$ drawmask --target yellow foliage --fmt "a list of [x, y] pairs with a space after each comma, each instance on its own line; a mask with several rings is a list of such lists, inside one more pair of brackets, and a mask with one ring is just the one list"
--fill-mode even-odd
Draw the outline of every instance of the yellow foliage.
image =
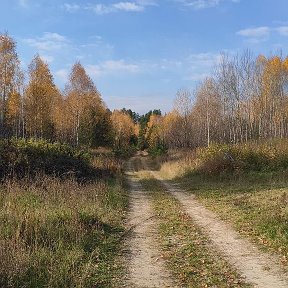
[[130, 138], [133, 134], [134, 136], [135, 127], [134, 123], [130, 116], [129, 115], [118, 110], [114, 110], [111, 116], [112, 124], [114, 129], [115, 139], [115, 143], [118, 149], [119, 148], [129, 145]]
[[14, 91], [11, 94], [10, 92], [7, 102], [7, 117], [9, 118], [13, 118], [20, 114], [21, 104], [21, 98], [20, 94]]

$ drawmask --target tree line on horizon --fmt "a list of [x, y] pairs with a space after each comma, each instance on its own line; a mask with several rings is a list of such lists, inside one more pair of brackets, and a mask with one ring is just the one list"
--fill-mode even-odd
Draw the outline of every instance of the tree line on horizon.
[[239, 55], [231, 56], [223, 54], [219, 63], [215, 68], [213, 73], [199, 84], [195, 91], [184, 89], [178, 91], [174, 103], [174, 107], [172, 111], [163, 116], [153, 116], [148, 125], [151, 129], [148, 140], [153, 146], [163, 142], [168, 148], [199, 147], [208, 146], [212, 143], [234, 144], [288, 137], [288, 57], [284, 58], [281, 54], [268, 57], [261, 55], [255, 57], [248, 50]]
[[137, 132], [133, 119], [124, 111], [110, 111], [104, 102], [100, 93], [80, 62], [76, 62], [72, 67], [66, 87], [62, 92], [55, 84], [53, 76], [47, 63], [37, 54], [30, 63], [26, 74], [21, 70], [20, 63], [16, 50], [16, 42], [6, 33], [0, 35], [0, 138], [26, 138], [45, 139], [49, 141], [58, 141], [76, 146], [83, 145], [91, 147], [106, 146], [128, 146], [131, 137]]
[[39, 55], [35, 55], [28, 67], [26, 75], [21, 69], [15, 41], [6, 33], [0, 35], [0, 138], [33, 138], [66, 143], [76, 146], [83, 145], [91, 147], [108, 146], [113, 147], [117, 150], [127, 149], [131, 146], [156, 152], [162, 152], [169, 148], [191, 148], [208, 146], [212, 143], [241, 143], [253, 140], [288, 137], [288, 57], [284, 58], [280, 55], [275, 55], [268, 57], [261, 55], [254, 57], [250, 51], [246, 51], [242, 54], [231, 57], [223, 54], [212, 75], [201, 82], [195, 91], [184, 89], [177, 92], [172, 111], [163, 115], [159, 109], [151, 110], [143, 116], [129, 109], [110, 111], [105, 104], [100, 93], [80, 62], [76, 62], [72, 68], [65, 88], [62, 92], [55, 84], [53, 77], [48, 65]]

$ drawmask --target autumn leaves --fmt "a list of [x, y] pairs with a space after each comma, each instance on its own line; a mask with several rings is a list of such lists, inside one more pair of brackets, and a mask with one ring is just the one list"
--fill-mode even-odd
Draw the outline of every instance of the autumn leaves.
[[[267, 58], [263, 56], [254, 57], [248, 50], [241, 55], [230, 57], [223, 54], [212, 76], [202, 81], [193, 94], [186, 90], [180, 90], [177, 94], [174, 110], [163, 116], [153, 113], [148, 118], [143, 128], [139, 119], [133, 119], [126, 110], [110, 112], [104, 103], [98, 90], [80, 62], [76, 62], [72, 67], [66, 87], [62, 92], [56, 86], [48, 65], [39, 55], [35, 56], [28, 67], [28, 72], [26, 76], [21, 70], [15, 42], [8, 34], [2, 34], [0, 39], [0, 136], [5, 137], [43, 138], [48, 140], [64, 142], [77, 146], [82, 145], [95, 147], [100, 146], [112, 146], [116, 149], [125, 149], [131, 145], [131, 139], [138, 139], [138, 147], [143, 148], [148, 148], [152, 151], [165, 151], [166, 147], [172, 148], [208, 146], [212, 143], [236, 143], [269, 138], [284, 138], [288, 136], [288, 58], [276, 55]], [[132, 144], [137, 145], [137, 140]]]
[[212, 143], [239, 143], [262, 139], [281, 138], [286, 138], [288, 133], [288, 58], [276, 55], [267, 58], [263, 56], [254, 57], [247, 51], [240, 55], [230, 57], [223, 55], [213, 74], [199, 85], [193, 94], [187, 90], [179, 90], [176, 99], [173, 111], [158, 120], [158, 131], [162, 131], [160, 136], [170, 148], [208, 146]]
[[65, 142], [77, 146], [81, 144], [87, 146], [100, 146], [113, 145], [114, 137], [114, 132], [111, 120], [111, 113], [107, 108], [102, 99], [100, 94], [92, 80], [87, 74], [80, 62], [76, 62], [73, 66], [67, 83], [63, 92], [55, 85], [53, 77], [48, 65], [39, 55], [35, 56], [28, 67], [28, 72], [25, 76], [20, 67], [20, 62], [16, 50], [16, 42], [7, 34], [2, 34], [0, 38], [0, 118], [1, 137], [43, 138], [52, 141], [56, 141]]

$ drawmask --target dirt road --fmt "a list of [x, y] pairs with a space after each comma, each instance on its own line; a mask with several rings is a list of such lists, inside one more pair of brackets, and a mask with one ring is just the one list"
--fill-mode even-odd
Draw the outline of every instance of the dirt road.
[[[197, 201], [193, 195], [187, 193], [176, 186], [163, 180], [157, 171], [150, 171], [151, 175], [161, 182], [166, 189], [167, 193], [171, 193], [182, 205], [183, 209], [199, 227], [200, 227], [210, 240], [215, 249], [250, 283], [255, 287], [268, 288], [288, 288], [288, 279], [271, 255], [261, 252], [251, 243], [246, 239], [242, 238], [230, 225], [220, 220], [214, 213], [210, 211]], [[129, 238], [127, 244], [129, 248], [128, 269], [127, 287], [175, 287], [169, 273], [165, 268], [165, 264], [161, 257], [160, 249], [157, 243], [157, 239], [156, 220], [151, 209], [148, 194], [143, 189], [130, 160], [127, 174], [131, 189], [131, 210], [128, 221], [128, 226], [133, 228], [133, 233]], [[149, 171], [149, 166], [145, 158], [138, 159], [141, 163], [142, 168]]]
[[131, 232], [125, 244], [127, 252], [126, 259], [128, 269], [127, 278], [124, 283], [124, 287], [146, 288], [155, 287], [176, 287], [165, 267], [157, 242], [157, 230], [155, 220], [147, 192], [143, 190], [135, 172], [133, 167], [132, 160], [129, 161], [127, 171], [127, 175], [131, 191], [130, 204], [130, 212], [128, 217], [127, 226]]

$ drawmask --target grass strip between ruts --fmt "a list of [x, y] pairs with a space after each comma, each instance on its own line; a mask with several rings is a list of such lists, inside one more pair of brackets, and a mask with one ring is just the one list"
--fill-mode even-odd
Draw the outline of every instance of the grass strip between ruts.
[[163, 250], [163, 256], [167, 262], [170, 269], [173, 275], [178, 281], [179, 285], [186, 287], [251, 287], [251, 285], [245, 283], [241, 277], [213, 248], [210, 242], [201, 231], [198, 226], [194, 224], [190, 217], [184, 212], [179, 202], [167, 193], [159, 181], [149, 177], [140, 181], [146, 190], [150, 191], [153, 202], [153, 206], [158, 218], [160, 239]]

